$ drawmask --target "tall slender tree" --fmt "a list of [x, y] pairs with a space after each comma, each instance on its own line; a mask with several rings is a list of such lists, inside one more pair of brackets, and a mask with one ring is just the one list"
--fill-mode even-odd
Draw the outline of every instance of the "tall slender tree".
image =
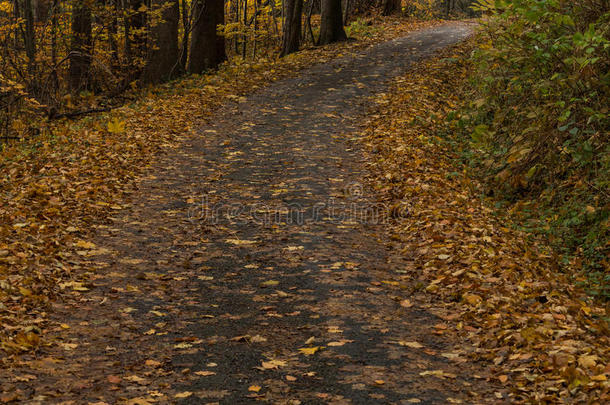
[[188, 48], [190, 33], [191, 25], [189, 20], [191, 16], [190, 9], [190, 4], [185, 0], [181, 0], [181, 11], [182, 25], [183, 29], [182, 32], [180, 56], [181, 69], [185, 72], [187, 68], [188, 52]]
[[146, 83], [157, 83], [169, 80], [180, 73], [180, 53], [178, 43], [178, 31], [180, 15], [180, 7], [179, 0], [152, 0], [153, 10], [159, 10], [161, 19], [151, 26], [150, 33], [150, 38], [147, 62], [141, 80]]
[[126, 0], [127, 8], [125, 11], [126, 15], [125, 20], [125, 53], [128, 61], [133, 71], [132, 76], [137, 75], [141, 70], [143, 61], [146, 54], [146, 27], [147, 17], [145, 0]]
[[218, 34], [217, 30], [218, 24], [224, 24], [224, 0], [193, 0], [191, 44], [191, 48], [188, 70], [191, 73], [201, 73], [209, 69], [213, 69], [217, 67], [226, 60], [225, 43], [224, 37]]
[[322, 45], [345, 40], [348, 39], [343, 26], [343, 20], [341, 4], [341, 0], [322, 0], [321, 26], [320, 31], [319, 44]]
[[69, 86], [72, 91], [76, 91], [89, 87], [90, 67], [92, 59], [92, 21], [91, 8], [87, 1], [83, 1], [75, 0], [73, 3], [71, 29], [72, 29], [69, 73]]
[[285, 22], [283, 34], [281, 56], [285, 56], [299, 50], [301, 31], [301, 17], [303, 2], [303, 0], [286, 0], [285, 5]]
[[36, 57], [36, 42], [34, 24], [34, 14], [33, 5], [31, 0], [25, 0], [24, 3], [25, 28], [24, 35], [24, 41], [26, 53], [28, 60], [28, 68], [32, 74], [33, 71]]

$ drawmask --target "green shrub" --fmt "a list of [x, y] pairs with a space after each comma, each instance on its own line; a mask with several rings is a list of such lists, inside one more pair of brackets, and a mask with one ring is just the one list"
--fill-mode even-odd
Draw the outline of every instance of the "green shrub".
[[472, 54], [475, 68], [472, 82], [475, 95], [460, 123], [469, 129], [476, 165], [486, 177], [489, 191], [513, 202], [513, 209], [536, 221], [530, 221], [530, 227], [547, 234], [564, 261], [589, 273], [593, 293], [610, 297], [608, 268], [609, 232], [610, 148], [609, 144], [610, 68], [610, 2], [606, 0], [480, 0], [478, 9], [488, 14], [480, 34], [480, 47]]
[[375, 26], [371, 23], [361, 18], [356, 19], [358, 20], [353, 21], [350, 25], [346, 27], [346, 34], [350, 37], [354, 36], [362, 38], [368, 37], [372, 37], [376, 35], [380, 32], [380, 28]]

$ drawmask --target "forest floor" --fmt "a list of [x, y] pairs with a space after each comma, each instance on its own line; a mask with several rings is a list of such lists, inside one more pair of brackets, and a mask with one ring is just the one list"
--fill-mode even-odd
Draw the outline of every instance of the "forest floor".
[[[142, 108], [132, 136], [140, 141], [128, 148], [116, 141], [121, 133], [131, 131], [129, 118], [118, 116], [85, 140], [90, 149], [115, 150], [116, 155], [86, 166], [99, 176], [71, 201], [60, 201], [62, 192], [45, 194], [52, 186], [35, 177], [41, 191], [19, 195], [46, 207], [38, 223], [64, 208], [76, 210], [84, 199], [80, 222], [66, 217], [61, 242], [21, 256], [17, 249], [37, 241], [1, 246], [5, 260], [33, 268], [32, 258], [46, 249], [57, 249], [42, 266], [61, 272], [61, 293], [27, 325], [2, 343], [7, 356], [0, 374], [0, 402], [61, 403], [252, 403], [256, 402], [358, 404], [381, 403], [493, 403], [514, 401], [532, 395], [551, 401], [566, 393], [558, 387], [568, 385], [579, 394], [605, 389], [606, 338], [588, 338], [575, 330], [598, 311], [574, 297], [574, 308], [561, 308], [555, 290], [529, 274], [544, 266], [548, 257], [525, 243], [520, 235], [500, 227], [489, 209], [479, 202], [469, 182], [442, 160], [448, 152], [421, 133], [399, 139], [381, 134], [401, 134], [422, 116], [404, 114], [410, 101], [394, 97], [408, 92], [409, 73], [425, 59], [471, 35], [473, 24], [452, 22], [422, 29], [400, 38], [339, 55], [248, 95], [235, 95], [214, 113], [202, 112], [197, 104], [167, 104], [162, 111]], [[17, 289], [16, 298], [3, 322], [14, 329], [49, 287], [40, 285], [45, 272]], [[578, 363], [571, 372], [583, 381], [575, 386], [565, 375], [547, 381], [539, 354], [509, 347], [530, 348], [550, 356], [545, 337], [562, 339], [566, 351], [548, 362]], [[416, 88], [435, 111], [452, 106], [451, 94], [436, 97], [445, 84], [430, 82]], [[529, 312], [492, 314], [488, 307], [503, 308], [508, 304], [531, 307], [533, 325], [528, 325]], [[31, 231], [35, 223], [22, 211], [14, 213], [14, 232]], [[193, 130], [166, 135], [161, 123], [184, 122], [186, 116]], [[158, 149], [151, 148], [145, 134], [156, 131], [163, 137]], [[513, 302], [513, 290], [530, 291], [534, 294]], [[212, 81], [204, 91], [227, 92]], [[550, 320], [534, 308], [547, 303]], [[567, 330], [560, 336], [555, 335], [549, 321]], [[138, 163], [144, 167], [136, 177], [129, 168]], [[43, 171], [54, 171], [51, 153]], [[402, 94], [387, 85], [395, 77]], [[592, 370], [586, 380], [578, 374], [582, 368]], [[89, 155], [63, 162], [89, 162]], [[63, 242], [73, 249], [72, 254], [59, 250]], [[60, 175], [72, 179], [68, 164]]]

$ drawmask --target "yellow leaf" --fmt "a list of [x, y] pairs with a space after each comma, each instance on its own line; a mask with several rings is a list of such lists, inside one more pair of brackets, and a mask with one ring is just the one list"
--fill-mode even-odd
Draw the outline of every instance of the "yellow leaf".
[[251, 245], [257, 243], [256, 241], [252, 240], [248, 240], [232, 239], [228, 239], [224, 242], [231, 244], [239, 246], [242, 245]]
[[307, 355], [312, 355], [316, 353], [316, 352], [320, 350], [320, 347], [318, 346], [314, 347], [308, 348], [302, 348], [298, 349], [302, 354]]
[[181, 399], [182, 398], [187, 398], [193, 395], [193, 393], [188, 391], [184, 391], [186, 392], [179, 393], [175, 395], [175, 398]]
[[82, 240], [80, 240], [74, 244], [76, 245], [74, 246], [84, 249], [93, 249], [97, 246], [95, 244], [91, 242], [87, 242]]
[[209, 376], [214, 375], [217, 373], [210, 371], [205, 370], [203, 371], [198, 371], [194, 373], [195, 375], [204, 376]]
[[400, 304], [401, 306], [407, 308], [411, 307], [413, 304], [407, 299], [405, 299], [400, 302]]
[[108, 132], [115, 134], [119, 134], [124, 132], [125, 130], [125, 123], [124, 121], [120, 121], [119, 119], [115, 117], [112, 121], [108, 122], [107, 126]]
[[584, 368], [591, 368], [595, 367], [596, 364], [598, 359], [598, 356], [594, 355], [583, 355], [579, 357], [578, 362], [579, 365]]
[[425, 347], [421, 344], [415, 341], [399, 341], [398, 343], [399, 345], [408, 347], [413, 348], [421, 348]]
[[259, 392], [261, 390], [261, 386], [255, 385], [251, 385], [248, 389], [248, 391], [255, 392]]
[[128, 400], [126, 404], [129, 405], [150, 405], [152, 404], [148, 399], [143, 397], [138, 397], [140, 398], [135, 398]]
[[478, 305], [482, 300], [482, 299], [479, 295], [467, 293], [465, 294], [464, 294], [462, 298], [469, 304], [475, 306], [473, 305]]

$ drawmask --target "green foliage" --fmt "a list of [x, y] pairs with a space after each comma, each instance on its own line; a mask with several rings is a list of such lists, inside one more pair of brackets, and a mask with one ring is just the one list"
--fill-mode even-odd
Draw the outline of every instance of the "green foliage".
[[610, 187], [609, 105], [610, 95], [610, 6], [607, 0], [481, 0], [477, 9], [491, 15], [480, 34], [481, 47], [472, 54], [476, 71], [473, 80], [474, 95], [461, 124], [469, 131], [477, 167], [486, 174], [490, 190], [514, 202], [514, 211], [537, 213], [538, 230], [546, 233], [566, 260], [589, 273], [595, 293], [608, 297], [609, 207], [608, 191]]
[[361, 38], [371, 38], [379, 33], [379, 31], [382, 29], [376, 26], [371, 23], [361, 18], [356, 19], [358, 20], [352, 22], [345, 30], [349, 38], [353, 36]]

